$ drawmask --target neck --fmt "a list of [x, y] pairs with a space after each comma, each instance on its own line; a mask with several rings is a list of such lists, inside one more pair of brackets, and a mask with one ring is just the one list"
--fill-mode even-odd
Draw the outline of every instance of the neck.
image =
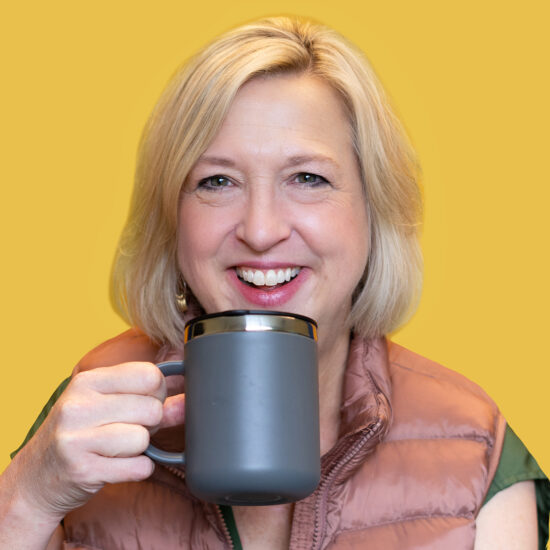
[[325, 454], [337, 441], [340, 422], [340, 411], [343, 394], [344, 375], [348, 356], [350, 335], [348, 331], [343, 331], [337, 335], [331, 337], [329, 341], [325, 340], [319, 342], [319, 383], [320, 407], [321, 453]]

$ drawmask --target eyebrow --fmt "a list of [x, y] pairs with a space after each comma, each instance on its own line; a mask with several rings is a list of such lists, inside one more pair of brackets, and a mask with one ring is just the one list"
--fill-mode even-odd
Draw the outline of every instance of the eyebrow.
[[[336, 161], [330, 157], [322, 154], [314, 154], [310, 155], [296, 155], [286, 158], [285, 167], [291, 167], [310, 162], [319, 162], [332, 165], [337, 168], [341, 167]], [[212, 155], [201, 155], [196, 164], [208, 164], [232, 168], [236, 166], [236, 163], [230, 158]]]

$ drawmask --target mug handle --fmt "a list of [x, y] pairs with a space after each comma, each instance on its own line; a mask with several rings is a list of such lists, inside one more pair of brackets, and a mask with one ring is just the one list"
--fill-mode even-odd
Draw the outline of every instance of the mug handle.
[[[145, 455], [160, 463], [172, 465], [185, 465], [185, 453], [183, 452], [178, 453], [165, 451], [158, 448], [151, 444], [147, 448], [144, 452]], [[165, 376], [169, 376], [179, 374], [183, 375], [185, 371], [184, 361], [168, 361], [157, 364], [157, 366]]]

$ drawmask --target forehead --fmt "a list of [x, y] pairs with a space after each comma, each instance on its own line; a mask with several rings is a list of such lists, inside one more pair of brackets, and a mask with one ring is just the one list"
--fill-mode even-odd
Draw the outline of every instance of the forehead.
[[329, 149], [340, 155], [343, 150], [353, 152], [351, 128], [343, 101], [333, 88], [316, 77], [305, 75], [286, 74], [282, 75], [256, 77], [242, 86], [238, 92], [216, 136], [208, 149], [211, 152], [221, 146], [239, 147], [241, 140], [246, 140], [259, 146], [265, 147], [274, 146], [273, 140], [279, 147], [290, 146], [322, 149]]
[[242, 86], [237, 93], [222, 126], [252, 123], [256, 125], [260, 119], [266, 126], [277, 127], [302, 126], [324, 131], [331, 127], [335, 131], [349, 135], [350, 127], [343, 101], [333, 88], [316, 77], [305, 75], [286, 74], [272, 76], [256, 77]]
[[[249, 107], [263, 107], [266, 103], [270, 103], [275, 113], [289, 102], [297, 109], [307, 114], [314, 110], [316, 115], [322, 119], [332, 115], [346, 118], [346, 112], [343, 101], [338, 92], [329, 84], [316, 76], [303, 73], [283, 73], [263, 76], [256, 76], [241, 86], [235, 97], [231, 110], [238, 108], [239, 103], [246, 102]], [[321, 113], [315, 109], [322, 103], [325, 107]]]

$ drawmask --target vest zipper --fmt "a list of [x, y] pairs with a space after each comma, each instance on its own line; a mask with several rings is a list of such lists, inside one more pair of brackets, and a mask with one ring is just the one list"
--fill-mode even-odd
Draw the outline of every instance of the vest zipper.
[[222, 530], [226, 540], [229, 544], [229, 548], [234, 549], [234, 544], [228, 527], [222, 513], [220, 505], [215, 504], [215, 507], [219, 522], [222, 527]]
[[337, 476], [349, 462], [371, 438], [378, 434], [384, 423], [382, 419], [378, 420], [369, 431], [347, 451], [342, 458], [333, 468], [321, 482], [318, 489], [319, 493], [315, 503], [314, 510], [315, 515], [314, 526], [314, 530], [312, 540], [312, 550], [319, 550], [320, 545], [326, 534], [326, 520], [325, 522], [327, 500], [330, 489]]
[[166, 464], [159, 464], [171, 473], [183, 480], [185, 480], [185, 474], [179, 469], [172, 466], [170, 466]]

